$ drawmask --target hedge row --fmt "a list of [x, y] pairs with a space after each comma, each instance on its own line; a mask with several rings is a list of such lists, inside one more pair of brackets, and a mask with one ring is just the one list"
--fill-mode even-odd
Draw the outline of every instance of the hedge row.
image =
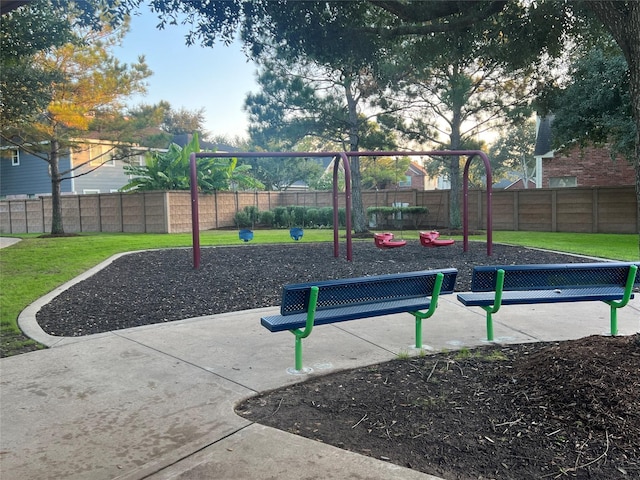
[[[261, 211], [255, 206], [246, 206], [243, 210], [236, 213], [235, 220], [237, 228], [252, 228], [256, 226], [267, 228], [290, 228], [294, 227], [311, 228], [322, 228], [333, 227], [333, 207], [327, 207], [320, 208], [301, 206], [293, 206], [279, 207], [266, 211]], [[377, 223], [382, 224], [389, 223], [395, 218], [408, 219], [417, 226], [421, 219], [429, 213], [427, 207], [371, 207], [366, 210], [369, 220], [375, 215]], [[346, 208], [340, 208], [338, 212], [339, 227], [346, 227]]]

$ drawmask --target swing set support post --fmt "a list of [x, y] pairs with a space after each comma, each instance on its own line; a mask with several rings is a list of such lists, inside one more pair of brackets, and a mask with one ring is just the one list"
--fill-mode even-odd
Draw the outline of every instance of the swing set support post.
[[190, 153], [190, 183], [192, 218], [192, 232], [193, 254], [193, 263], [194, 269], [199, 269], [201, 257], [200, 247], [199, 224], [198, 188], [197, 181], [197, 175], [196, 158], [195, 153]]
[[348, 261], [352, 261], [353, 254], [352, 243], [352, 225], [351, 204], [352, 200], [351, 195], [351, 175], [349, 159], [346, 153], [342, 152], [334, 157], [333, 184], [333, 204], [334, 226], [334, 257], [339, 257], [339, 208], [338, 197], [339, 159], [341, 158], [343, 161], [345, 176], [345, 190], [346, 230], [346, 244], [347, 252], [346, 256]]
[[[467, 153], [469, 154], [464, 168], [463, 191], [463, 251], [467, 253], [469, 244], [468, 235], [469, 237], [468, 216], [468, 198], [469, 168], [472, 160], [477, 156], [481, 158], [484, 164], [486, 173], [486, 182], [487, 188], [486, 193], [487, 225], [486, 229], [487, 241], [487, 256], [492, 256], [492, 179], [490, 162], [486, 154], [481, 151]], [[482, 211], [482, 204], [477, 207]]]

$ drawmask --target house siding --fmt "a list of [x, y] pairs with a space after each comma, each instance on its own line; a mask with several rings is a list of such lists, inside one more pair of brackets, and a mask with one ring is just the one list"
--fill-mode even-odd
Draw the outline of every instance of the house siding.
[[[124, 171], [124, 162], [120, 160], [116, 160], [114, 165], [106, 164], [91, 172], [85, 175], [75, 177], [74, 180], [75, 193], [82, 194], [87, 190], [98, 191], [94, 193], [108, 193], [118, 190], [129, 182], [129, 178]], [[76, 176], [89, 168], [82, 167], [76, 174]]]
[[[77, 170], [72, 173], [74, 176], [61, 182], [61, 192], [66, 194], [103, 193], [109, 193], [118, 190], [129, 182], [129, 176], [124, 172], [125, 160], [116, 160], [113, 165], [107, 163], [101, 166], [89, 163], [92, 158], [97, 158], [101, 152], [110, 152], [111, 146], [93, 143], [82, 150], [60, 158], [59, 166], [61, 172], [69, 171], [72, 163]], [[5, 150], [0, 161], [0, 197], [29, 197], [51, 194], [51, 182], [47, 162], [20, 149], [20, 164], [13, 167], [9, 150]], [[134, 157], [130, 160], [137, 164], [139, 157]]]
[[[47, 195], [51, 195], [51, 181], [48, 170], [49, 165], [46, 161], [20, 150], [20, 164], [16, 166], [12, 165], [11, 160], [3, 155], [0, 161], [0, 196], [4, 197], [11, 196], [33, 196], [41, 194]], [[70, 163], [69, 156], [65, 156], [60, 159], [59, 163], [61, 171], [69, 169]], [[72, 193], [72, 183], [69, 181], [62, 181], [60, 190], [64, 193]]]
[[581, 148], [577, 147], [562, 154], [557, 154], [552, 158], [542, 158], [542, 167], [543, 173], [542, 188], [550, 188], [550, 178], [569, 177], [576, 177], [576, 187], [595, 187], [626, 186], [635, 184], [635, 171], [629, 162], [619, 155], [617, 159], [611, 159], [609, 150], [600, 148], [590, 147]]

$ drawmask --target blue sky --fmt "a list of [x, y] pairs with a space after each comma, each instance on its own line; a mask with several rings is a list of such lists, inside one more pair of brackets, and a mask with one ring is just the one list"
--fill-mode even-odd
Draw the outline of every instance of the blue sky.
[[255, 79], [256, 66], [248, 62], [238, 43], [227, 46], [221, 43], [209, 49], [198, 45], [186, 46], [185, 39], [188, 28], [182, 25], [168, 25], [163, 31], [156, 28], [158, 21], [156, 16], [146, 10], [140, 16], [132, 15], [130, 30], [120, 47], [114, 50], [114, 55], [122, 61], [128, 63], [136, 62], [139, 55], [144, 55], [147, 63], [153, 74], [147, 81], [148, 87], [147, 95], [132, 97], [128, 103], [132, 105], [156, 103], [161, 100], [166, 100], [176, 109], [183, 107], [192, 110], [204, 107], [206, 120], [205, 127], [212, 135], [225, 135], [231, 137], [246, 136], [247, 118], [242, 108], [247, 93], [257, 90]]

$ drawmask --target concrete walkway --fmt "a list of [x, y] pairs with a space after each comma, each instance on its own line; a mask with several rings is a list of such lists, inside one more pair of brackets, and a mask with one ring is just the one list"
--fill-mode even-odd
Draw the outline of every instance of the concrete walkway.
[[20, 238], [4, 237], [0, 237], [0, 249], [8, 247], [12, 245], [22, 240]]
[[[0, 360], [0, 476], [1, 480], [46, 479], [292, 479], [433, 479], [437, 478], [247, 421], [234, 413], [234, 404], [256, 393], [301, 381], [310, 377], [286, 373], [294, 360], [294, 338], [287, 332], [272, 334], [258, 324], [260, 316], [278, 309], [272, 308], [223, 314], [74, 338], [50, 337], [35, 323], [35, 312], [50, 299], [45, 297], [25, 310], [18, 321], [25, 332], [52, 348]], [[314, 368], [314, 375], [391, 360], [403, 352], [417, 353], [409, 347], [413, 339], [413, 317], [405, 314], [318, 327], [304, 343], [305, 365]], [[573, 339], [607, 332], [610, 308], [602, 303], [565, 304], [503, 307], [494, 319], [497, 342], [512, 343]], [[464, 308], [453, 295], [442, 297], [436, 315], [424, 323], [424, 340], [434, 351], [481, 345], [485, 334], [483, 310]], [[634, 334], [640, 330], [640, 295], [619, 312], [619, 328], [622, 335]]]

